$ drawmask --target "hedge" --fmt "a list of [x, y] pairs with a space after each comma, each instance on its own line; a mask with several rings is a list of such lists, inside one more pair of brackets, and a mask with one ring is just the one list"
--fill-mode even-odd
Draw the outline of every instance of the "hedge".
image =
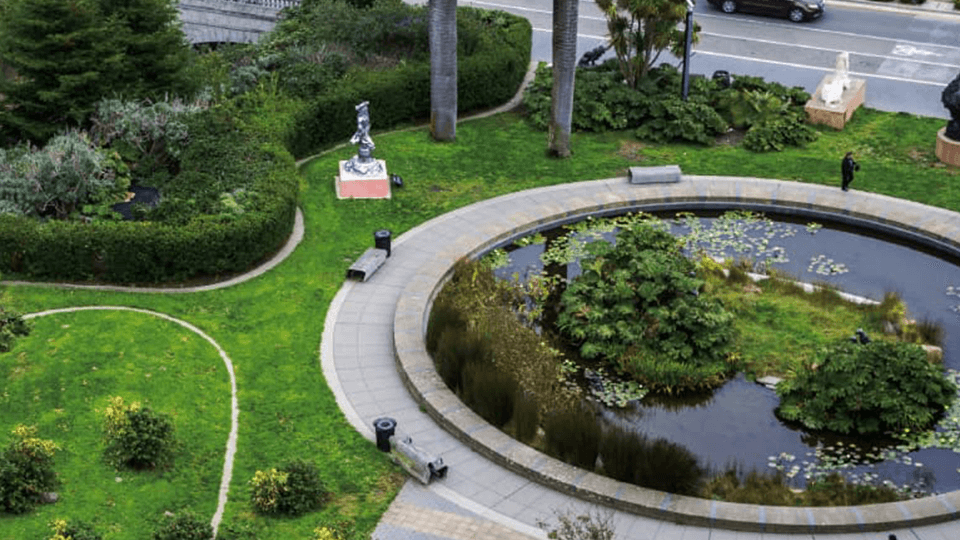
[[272, 167], [254, 180], [253, 188], [260, 196], [259, 209], [226, 219], [219, 216], [201, 216], [183, 225], [128, 221], [121, 222], [39, 221], [31, 218], [0, 215], [0, 271], [42, 279], [86, 280], [93, 279], [117, 283], [151, 283], [227, 274], [249, 268], [278, 250], [289, 236], [294, 218], [299, 187], [293, 158], [278, 145], [260, 144], [259, 150], [269, 156]]
[[[295, 130], [287, 136], [287, 147], [296, 158], [304, 157], [332, 144], [349, 138], [356, 129], [356, 104], [368, 100], [374, 130], [382, 130], [402, 124], [428, 119], [430, 114], [430, 62], [401, 64], [397, 69], [378, 71], [351, 71], [328, 93], [316, 99], [298, 115]], [[514, 95], [522, 82], [529, 64], [533, 28], [525, 18], [498, 12], [502, 20], [493, 32], [483, 31], [471, 46], [474, 51], [458, 51], [458, 111], [465, 112], [501, 105]], [[483, 11], [471, 8], [458, 8], [458, 34], [471, 35], [482, 25]]]
[[[248, 185], [258, 196], [257, 209], [236, 215], [201, 215], [181, 224], [157, 222], [59, 221], [0, 215], [0, 272], [33, 278], [77, 281], [94, 280], [116, 283], [154, 283], [223, 275], [244, 271], [276, 252], [290, 234], [296, 209], [299, 185], [292, 154], [300, 158], [334, 142], [348, 139], [355, 129], [357, 102], [368, 101], [376, 130], [430, 117], [429, 62], [403, 63], [391, 71], [351, 71], [330, 92], [301, 107], [297, 106], [280, 114], [293, 122], [275, 122], [257, 118], [218, 119], [224, 125], [222, 141], [198, 131], [187, 148], [176, 183], [208, 186], [196, 198], [206, 200], [223, 190]], [[501, 12], [487, 12], [471, 8], [458, 9], [458, 31], [463, 37], [458, 48], [458, 107], [461, 112], [492, 107], [508, 101], [520, 86], [529, 63], [532, 28], [528, 20]], [[236, 163], [219, 163], [239, 154], [245, 157], [241, 167]], [[265, 123], [271, 127], [269, 134], [248, 132]], [[281, 147], [276, 139], [283, 139], [287, 148]]]

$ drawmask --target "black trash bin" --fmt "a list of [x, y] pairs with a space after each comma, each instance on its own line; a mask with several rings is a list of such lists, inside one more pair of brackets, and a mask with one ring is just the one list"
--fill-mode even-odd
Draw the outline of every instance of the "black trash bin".
[[729, 88], [732, 84], [732, 77], [728, 71], [722, 70], [716, 70], [712, 76], [712, 80], [716, 81], [720, 87], [720, 88], [724, 89]]
[[385, 229], [381, 229], [374, 232], [375, 247], [386, 251], [388, 257], [390, 256], [391, 250], [391, 232]]
[[378, 449], [384, 452], [390, 452], [391, 448], [389, 440], [395, 433], [397, 422], [391, 418], [383, 417], [375, 420], [373, 424], [376, 432], [376, 442]]

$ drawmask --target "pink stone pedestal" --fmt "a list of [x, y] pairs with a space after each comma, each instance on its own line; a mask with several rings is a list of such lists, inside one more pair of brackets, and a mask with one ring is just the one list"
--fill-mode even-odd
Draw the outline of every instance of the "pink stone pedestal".
[[345, 170], [344, 166], [348, 161], [339, 161], [339, 174], [336, 178], [336, 190], [338, 199], [355, 198], [370, 198], [374, 199], [391, 198], [391, 185], [384, 160], [377, 160], [381, 165], [381, 172], [376, 175], [370, 175], [362, 176]]
[[808, 122], [812, 124], [824, 124], [841, 131], [856, 109], [863, 104], [865, 96], [866, 81], [862, 79], [850, 79], [848, 88], [843, 91], [839, 104], [828, 104], [822, 101], [821, 97], [823, 87], [832, 81], [835, 75], [829, 74], [823, 79], [815, 92], [805, 106], [808, 117]]
[[955, 141], [945, 136], [946, 126], [938, 130], [935, 152], [938, 159], [944, 163], [960, 167], [960, 141]]

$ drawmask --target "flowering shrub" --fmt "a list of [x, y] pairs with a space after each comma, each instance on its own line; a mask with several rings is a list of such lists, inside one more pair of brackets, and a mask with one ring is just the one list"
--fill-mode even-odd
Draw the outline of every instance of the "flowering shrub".
[[251, 502], [257, 511], [264, 514], [283, 515], [299, 515], [317, 508], [325, 502], [327, 493], [314, 464], [301, 460], [293, 460], [279, 469], [273, 468], [266, 471], [257, 471], [249, 483], [251, 487]]
[[37, 438], [37, 427], [18, 425], [12, 431], [13, 439], [0, 455], [0, 511], [11, 513], [25, 513], [32, 509], [39, 501], [42, 494], [55, 488], [58, 483], [53, 467], [53, 455], [59, 448], [53, 441]]
[[69, 522], [63, 519], [59, 519], [52, 522], [50, 525], [53, 530], [53, 534], [49, 540], [101, 540], [102, 536], [95, 531], [92, 526], [85, 522], [81, 521], [73, 521]]
[[146, 408], [142, 408], [138, 402], [127, 405], [120, 396], [110, 398], [110, 403], [105, 410], [104, 432], [107, 445], [107, 455], [118, 465], [130, 466], [137, 469], [152, 468], [167, 464], [171, 461], [175, 444], [173, 423], [169, 418]]

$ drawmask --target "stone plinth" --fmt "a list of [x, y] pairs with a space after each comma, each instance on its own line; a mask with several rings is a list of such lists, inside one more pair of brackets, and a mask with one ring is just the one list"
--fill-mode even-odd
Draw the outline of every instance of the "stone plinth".
[[935, 152], [938, 159], [945, 163], [956, 166], [960, 166], [960, 141], [956, 141], [949, 138], [945, 135], [946, 127], [943, 127], [938, 131]]
[[824, 86], [831, 83], [836, 75], [828, 74], [821, 82], [816, 91], [804, 107], [808, 117], [808, 121], [812, 124], [823, 124], [841, 130], [857, 108], [863, 104], [865, 95], [866, 81], [862, 79], [849, 78], [849, 87], [843, 91], [840, 101], [834, 104], [829, 104], [822, 101], [821, 97]]
[[353, 172], [345, 170], [346, 161], [339, 161], [339, 174], [336, 178], [336, 190], [338, 199], [353, 198], [371, 198], [376, 199], [391, 198], [391, 185], [384, 160], [377, 160], [381, 165], [379, 173], [368, 175], [359, 175]]

